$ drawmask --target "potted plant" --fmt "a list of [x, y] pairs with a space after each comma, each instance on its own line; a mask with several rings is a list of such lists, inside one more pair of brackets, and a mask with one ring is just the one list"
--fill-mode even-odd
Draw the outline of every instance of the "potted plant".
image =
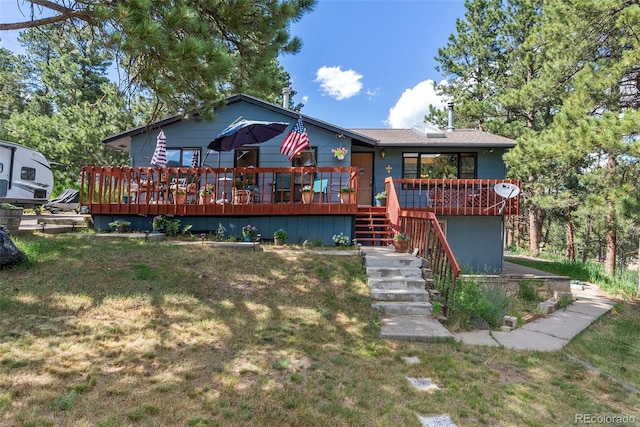
[[382, 192], [377, 193], [375, 197], [376, 206], [386, 206], [387, 195], [386, 191], [382, 191]]
[[332, 152], [335, 157], [339, 160], [343, 160], [348, 152], [348, 149], [344, 147], [341, 146], [333, 149], [332, 148]]
[[409, 245], [409, 238], [406, 234], [402, 233], [396, 233], [394, 236], [393, 241], [393, 245], [395, 249], [395, 253], [396, 252], [404, 253], [408, 251]]
[[200, 194], [200, 204], [204, 204], [213, 203], [214, 201], [214, 196], [213, 198], [215, 188], [213, 184], [206, 184], [206, 185], [202, 187], [199, 194]]
[[350, 187], [344, 187], [340, 189], [340, 197], [341, 203], [346, 204], [353, 203], [354, 195], [355, 197], [355, 189]]
[[280, 230], [275, 231], [273, 236], [274, 238], [274, 244], [277, 245], [284, 245], [285, 242], [288, 237], [288, 236], [287, 232], [282, 229], [278, 229]]
[[113, 228], [115, 232], [122, 233], [127, 232], [131, 224], [129, 221], [126, 221], [117, 220], [110, 222], [108, 225], [112, 228]]
[[245, 241], [253, 241], [257, 236], [257, 227], [249, 224], [242, 228], [242, 233], [244, 242]]
[[250, 191], [246, 188], [243, 180], [237, 177], [234, 182], [233, 197], [233, 203], [237, 205], [249, 204]]
[[18, 207], [8, 203], [0, 203], [0, 222], [9, 232], [18, 230], [20, 225], [23, 212], [23, 208]]
[[309, 204], [313, 202], [314, 193], [315, 191], [311, 185], [306, 185], [301, 188], [301, 192], [302, 202], [305, 204]]
[[174, 191], [174, 203], [177, 204], [184, 204], [186, 200], [186, 194], [187, 196], [186, 188], [181, 187], [177, 187]]

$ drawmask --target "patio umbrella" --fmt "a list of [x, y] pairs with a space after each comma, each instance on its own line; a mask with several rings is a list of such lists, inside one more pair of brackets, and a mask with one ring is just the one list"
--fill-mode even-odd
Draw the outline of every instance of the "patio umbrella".
[[282, 122], [273, 122], [250, 120], [239, 117], [234, 122], [216, 136], [217, 137], [207, 145], [208, 151], [205, 160], [211, 150], [218, 151], [218, 169], [220, 166], [221, 151], [230, 151], [235, 148], [247, 145], [263, 143], [284, 132], [289, 124]]
[[206, 147], [209, 149], [214, 150], [219, 152], [224, 151], [230, 151], [233, 149], [244, 145], [257, 144], [267, 141], [284, 132], [289, 124], [282, 122], [272, 122], [248, 120], [240, 118], [225, 129]]
[[165, 167], [167, 163], [166, 152], [166, 138], [164, 133], [162, 129], [157, 137], [157, 141], [156, 146], [151, 162], [151, 166], [160, 168]]

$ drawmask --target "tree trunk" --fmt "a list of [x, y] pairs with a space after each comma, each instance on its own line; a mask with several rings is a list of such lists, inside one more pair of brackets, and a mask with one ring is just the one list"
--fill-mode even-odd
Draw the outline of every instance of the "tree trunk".
[[[615, 202], [611, 191], [607, 196], [606, 236], [605, 272], [612, 277], [616, 271], [617, 236], [616, 231], [617, 220], [615, 209]], [[614, 182], [617, 166], [617, 159], [613, 154], [609, 153], [607, 165], [607, 182], [612, 183]]]
[[531, 204], [529, 208], [529, 249], [533, 256], [539, 256], [539, 248], [541, 240], [542, 234], [542, 227], [545, 217], [545, 210], [534, 204]]
[[572, 261], [575, 261], [575, 249], [574, 230], [573, 223], [570, 215], [567, 225], [567, 258]]
[[638, 231], [638, 252], [636, 258], [636, 263], [638, 274], [638, 285], [637, 292], [639, 296], [640, 294], [640, 226], [639, 224]]
[[605, 266], [605, 271], [607, 275], [614, 276], [616, 269], [616, 237], [617, 239], [616, 230], [615, 211], [615, 207], [612, 201], [608, 201], [608, 211], [606, 221], [606, 243]]
[[515, 223], [513, 215], [512, 217], [509, 217], [509, 220], [506, 225], [506, 233], [505, 244], [505, 248], [509, 248], [512, 247], [514, 240], [514, 233]]
[[586, 262], [588, 258], [590, 239], [591, 230], [592, 222], [592, 217], [589, 215], [587, 215], [587, 222], [584, 240], [584, 245], [582, 257], [582, 263], [586, 263]]

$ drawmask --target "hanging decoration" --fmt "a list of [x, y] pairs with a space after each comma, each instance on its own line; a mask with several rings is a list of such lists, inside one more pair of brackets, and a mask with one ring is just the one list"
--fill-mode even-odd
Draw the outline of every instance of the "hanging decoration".
[[339, 160], [343, 160], [348, 152], [348, 149], [342, 146], [332, 149], [332, 152], [335, 157]]

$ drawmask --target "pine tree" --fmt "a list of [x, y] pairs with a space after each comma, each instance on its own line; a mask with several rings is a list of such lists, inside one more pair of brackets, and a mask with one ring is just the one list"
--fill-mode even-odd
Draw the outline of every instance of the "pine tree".
[[214, 109], [227, 94], [241, 90], [264, 96], [272, 95], [275, 87], [280, 92], [284, 75], [274, 60], [281, 54], [298, 53], [302, 42], [289, 34], [288, 27], [291, 22], [299, 19], [313, 8], [316, 0], [257, 0], [234, 2], [219, 0], [129, 0], [114, 2], [70, 2], [55, 0], [45, 2], [26, 0], [53, 13], [51, 17], [39, 19], [36, 15], [26, 22], [0, 24], [0, 30], [33, 28], [52, 23], [63, 26], [66, 32], [85, 25], [94, 37], [91, 41], [109, 49], [115, 59], [127, 72], [128, 82], [133, 90], [150, 89], [162, 104], [172, 111], [198, 112], [205, 117], [212, 117]]

